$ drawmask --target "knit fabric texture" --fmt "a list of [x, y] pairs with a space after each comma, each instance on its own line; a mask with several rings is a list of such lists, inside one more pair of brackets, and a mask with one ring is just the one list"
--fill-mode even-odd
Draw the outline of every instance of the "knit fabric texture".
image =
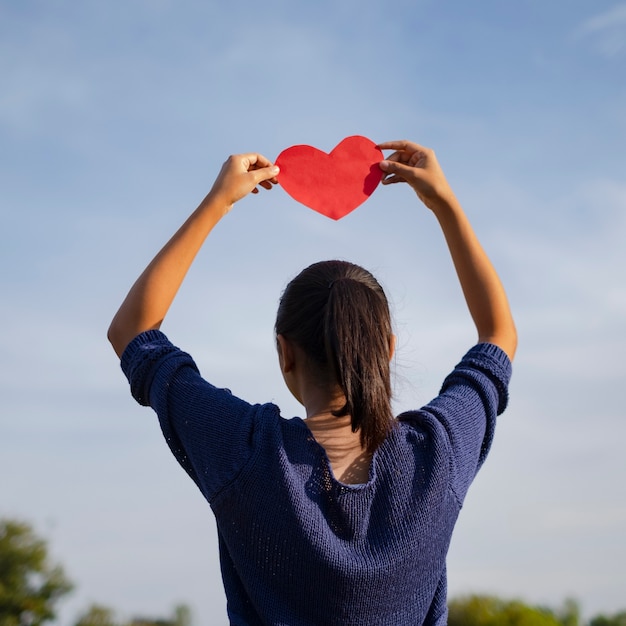
[[446, 556], [455, 523], [469, 486], [488, 453], [497, 416], [506, 408], [511, 365], [505, 353], [492, 343], [472, 347], [444, 382], [439, 396], [421, 409], [400, 414], [395, 428], [374, 454], [367, 484], [345, 485], [335, 480], [327, 456], [301, 418], [284, 419], [274, 404], [252, 405], [204, 381], [191, 357], [171, 344], [161, 331], [148, 331], [135, 338], [122, 355], [122, 367], [137, 401], [156, 410], [166, 440], [176, 458], [200, 489], [216, 515], [222, 573], [229, 617], [232, 625], [339, 626], [446, 625]]

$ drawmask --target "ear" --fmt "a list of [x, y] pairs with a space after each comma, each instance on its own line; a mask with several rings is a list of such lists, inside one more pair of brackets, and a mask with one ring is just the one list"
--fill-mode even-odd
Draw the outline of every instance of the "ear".
[[390, 338], [389, 347], [389, 356], [390, 362], [393, 358], [395, 353], [396, 348], [397, 338], [395, 334], [392, 334]]
[[276, 336], [277, 342], [277, 347], [280, 367], [283, 374], [289, 373], [293, 370], [295, 362], [293, 346], [290, 341], [280, 334]]

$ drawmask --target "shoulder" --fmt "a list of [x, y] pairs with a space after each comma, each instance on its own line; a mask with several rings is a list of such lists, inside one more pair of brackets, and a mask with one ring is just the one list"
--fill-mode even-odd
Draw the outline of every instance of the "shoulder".
[[178, 348], [171, 343], [163, 332], [156, 330], [152, 330], [141, 333], [128, 344], [121, 357], [120, 365], [130, 384], [133, 397], [142, 405], [149, 405], [151, 388], [157, 374], [165, 382], [175, 374], [179, 369], [186, 367], [197, 373], [198, 369], [191, 356]]
[[444, 395], [452, 389], [457, 388], [457, 395], [462, 388], [466, 388], [469, 396], [472, 392], [480, 394], [484, 404], [487, 411], [495, 410], [496, 415], [502, 414], [508, 403], [508, 387], [512, 373], [512, 364], [510, 359], [502, 349], [494, 344], [488, 343], [479, 343], [470, 349], [443, 382], [440, 395]]
[[402, 414], [397, 418], [402, 422], [407, 422], [415, 429], [424, 433], [430, 443], [439, 449], [441, 459], [447, 458], [450, 463], [453, 490], [462, 502], [471, 481], [486, 458], [492, 442], [497, 418], [505, 409], [508, 403], [508, 387], [511, 376], [511, 361], [504, 351], [494, 344], [480, 343], [470, 349], [444, 380], [439, 395], [421, 409]]
[[443, 381], [439, 395], [420, 409], [404, 413], [399, 416], [397, 420], [426, 426], [433, 421], [442, 423], [449, 434], [453, 423], [467, 424], [475, 419], [480, 423], [486, 419], [491, 421], [505, 410], [508, 403], [508, 387], [511, 376], [511, 361], [504, 351], [494, 344], [482, 343], [471, 348]]

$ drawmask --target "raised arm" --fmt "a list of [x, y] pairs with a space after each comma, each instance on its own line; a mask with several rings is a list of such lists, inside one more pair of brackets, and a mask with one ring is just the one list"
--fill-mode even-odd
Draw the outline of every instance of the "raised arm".
[[276, 183], [277, 167], [261, 155], [253, 153], [231, 156], [224, 164], [211, 190], [199, 206], [155, 257], [140, 276], [132, 287], [112, 321], [108, 331], [108, 338], [119, 357], [130, 341], [143, 331], [159, 328], [195, 257], [208, 235], [217, 223], [232, 207], [234, 203], [251, 192], [256, 193], [258, 184], [267, 189]]
[[482, 247], [468, 219], [450, 187], [432, 150], [408, 141], [393, 141], [379, 144], [379, 149], [395, 151], [379, 165], [385, 173], [383, 184], [406, 182], [413, 188], [422, 201], [436, 216], [442, 229], [471, 315], [478, 332], [478, 342], [488, 342], [498, 345], [513, 360], [517, 345], [517, 333], [503, 286], [494, 268]]

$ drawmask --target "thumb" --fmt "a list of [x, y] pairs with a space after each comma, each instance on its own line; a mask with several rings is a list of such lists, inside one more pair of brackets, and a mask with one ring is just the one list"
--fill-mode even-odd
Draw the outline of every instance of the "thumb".
[[429, 185], [426, 178], [424, 169], [391, 160], [384, 160], [379, 164], [385, 175], [384, 175], [382, 182], [385, 185], [404, 182], [410, 185], [420, 198], [426, 193]]
[[388, 160], [384, 160], [380, 162], [379, 167], [387, 174], [393, 174], [407, 180], [415, 177], [415, 167], [394, 161]]
[[280, 170], [278, 166], [274, 165], [271, 165], [266, 167], [253, 170], [251, 172], [253, 175], [256, 184], [273, 178], [278, 175]]

